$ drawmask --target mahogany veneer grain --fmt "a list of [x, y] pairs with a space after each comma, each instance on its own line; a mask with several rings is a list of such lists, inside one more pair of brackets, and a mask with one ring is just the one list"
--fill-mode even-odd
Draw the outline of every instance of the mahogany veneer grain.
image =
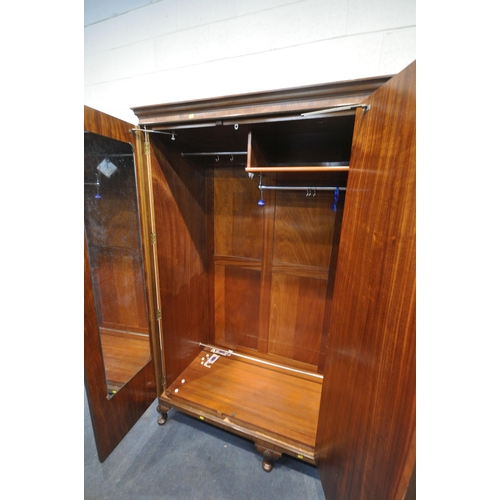
[[324, 385], [318, 429], [317, 462], [326, 498], [344, 500], [401, 500], [415, 464], [416, 394], [416, 77], [416, 62], [404, 71], [372, 95], [366, 103], [371, 105], [370, 111], [364, 114], [358, 109], [352, 151], [351, 164], [338, 257], [337, 274], [332, 302], [330, 345], [326, 358]]

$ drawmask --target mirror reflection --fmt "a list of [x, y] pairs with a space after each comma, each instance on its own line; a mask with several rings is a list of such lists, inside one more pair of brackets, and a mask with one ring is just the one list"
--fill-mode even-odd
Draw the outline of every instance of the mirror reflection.
[[93, 289], [109, 398], [113, 396], [150, 360], [150, 351], [146, 295], [134, 157], [133, 145], [85, 131], [84, 190], [84, 212], [85, 234], [91, 269]]

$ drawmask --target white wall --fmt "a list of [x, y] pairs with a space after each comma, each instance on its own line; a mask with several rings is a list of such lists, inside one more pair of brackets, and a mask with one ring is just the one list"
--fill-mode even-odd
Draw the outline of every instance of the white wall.
[[146, 0], [109, 1], [85, 0], [84, 78], [85, 84], [84, 103], [133, 123], [138, 122], [130, 107], [195, 99], [392, 74], [399, 72], [416, 58], [416, 23], [415, 0], [158, 0], [153, 2]]

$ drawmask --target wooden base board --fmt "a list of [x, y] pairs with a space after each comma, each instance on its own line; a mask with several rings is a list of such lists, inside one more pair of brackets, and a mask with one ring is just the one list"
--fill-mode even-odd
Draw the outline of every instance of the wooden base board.
[[188, 367], [159, 398], [160, 406], [167, 409], [172, 407], [212, 424], [252, 440], [259, 447], [290, 455], [308, 462], [314, 464], [314, 453], [322, 384], [322, 380], [313, 374], [309, 375], [267, 365], [248, 359], [235, 356], [220, 356], [209, 368], [204, 364], [211, 355], [210, 348], [205, 348], [192, 362]]

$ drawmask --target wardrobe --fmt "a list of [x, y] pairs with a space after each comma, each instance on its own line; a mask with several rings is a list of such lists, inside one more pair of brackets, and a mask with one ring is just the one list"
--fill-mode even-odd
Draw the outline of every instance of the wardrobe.
[[[159, 425], [168, 425], [168, 412], [172, 407], [201, 421], [201, 425], [214, 425], [253, 441], [266, 473], [284, 453], [317, 466], [327, 500], [413, 499], [416, 449], [416, 108], [416, 62], [398, 75], [178, 103], [133, 108], [140, 124], [133, 126], [85, 106], [85, 140], [93, 144], [104, 138], [117, 142], [103, 144], [104, 152], [86, 155], [86, 202], [89, 206], [85, 229], [85, 381], [99, 457], [103, 462], [156, 397]], [[102, 333], [108, 334], [116, 352], [127, 342], [143, 346], [146, 354], [118, 386], [107, 365]], [[125, 186], [125, 172], [131, 172], [132, 189], [118, 194], [118, 185]], [[107, 225], [113, 213], [112, 225], [94, 227], [97, 211]], [[124, 247], [133, 239], [135, 257]], [[125, 155], [132, 161], [131, 166], [119, 164]], [[123, 302], [122, 312], [113, 314], [112, 308]]]

